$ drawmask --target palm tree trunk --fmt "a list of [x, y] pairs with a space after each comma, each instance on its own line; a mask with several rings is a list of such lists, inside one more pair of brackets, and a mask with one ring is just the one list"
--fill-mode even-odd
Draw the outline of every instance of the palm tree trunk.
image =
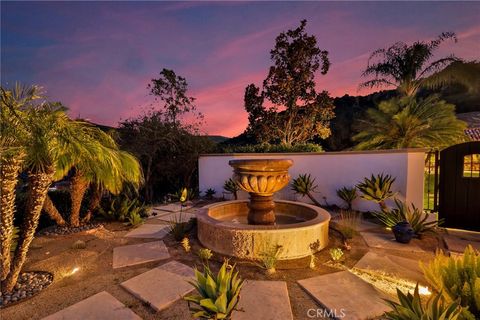
[[70, 192], [72, 207], [71, 205], [70, 220], [70, 225], [77, 228], [80, 224], [80, 213], [82, 201], [86, 191], [89, 185], [88, 181], [82, 176], [82, 174], [77, 171], [72, 178], [71, 183], [71, 187]]
[[94, 212], [99, 206], [101, 201], [102, 195], [103, 190], [97, 185], [96, 184], [92, 186], [93, 191], [92, 192], [92, 193], [89, 206], [87, 212], [85, 216], [82, 220], [83, 223], [88, 223], [90, 220]]
[[15, 189], [17, 182], [18, 173], [21, 167], [22, 161], [12, 158], [4, 161], [0, 166], [0, 206], [1, 210], [0, 219], [0, 231], [1, 261], [0, 280], [4, 280], [7, 276], [10, 269], [11, 257], [10, 253], [12, 240], [13, 230], [14, 224], [13, 226], [15, 207]]
[[10, 271], [6, 278], [1, 284], [2, 292], [7, 293], [12, 291], [18, 279], [19, 274], [26, 259], [27, 254], [35, 233], [39, 220], [44, 201], [48, 191], [48, 189], [53, 180], [54, 168], [50, 167], [46, 172], [41, 172], [29, 173], [29, 177], [28, 196], [23, 224], [21, 228], [17, 246], [10, 270]]
[[43, 206], [43, 209], [51, 219], [55, 221], [57, 225], [63, 226], [66, 223], [62, 216], [57, 209], [51, 199], [47, 193]]

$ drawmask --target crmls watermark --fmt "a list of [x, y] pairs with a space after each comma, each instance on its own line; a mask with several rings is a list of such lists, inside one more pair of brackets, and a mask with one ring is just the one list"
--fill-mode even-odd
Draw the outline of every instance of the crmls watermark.
[[346, 316], [346, 309], [340, 308], [342, 309], [313, 309], [313, 308], [307, 310], [307, 316], [310, 318], [326, 318], [324, 317], [336, 319], [342, 318]]

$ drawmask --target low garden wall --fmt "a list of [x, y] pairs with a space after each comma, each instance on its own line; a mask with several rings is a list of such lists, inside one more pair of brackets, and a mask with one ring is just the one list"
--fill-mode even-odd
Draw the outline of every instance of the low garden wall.
[[[404, 149], [399, 150], [347, 152], [301, 153], [223, 154], [207, 154], [199, 156], [199, 189], [203, 192], [210, 188], [216, 190], [216, 197], [224, 196], [228, 199], [232, 199], [231, 195], [224, 193], [223, 186], [224, 182], [231, 177], [233, 172], [228, 162], [233, 159], [291, 159], [294, 163], [289, 171], [292, 179], [303, 173], [311, 174], [318, 186], [315, 196], [321, 203], [335, 204], [340, 206], [344, 205], [341, 199], [337, 197], [336, 190], [345, 186], [351, 187], [355, 185], [365, 177], [375, 174], [384, 173], [391, 175], [396, 178], [391, 191], [397, 192], [396, 197], [413, 204], [423, 210], [424, 166], [425, 149]], [[308, 198], [296, 196], [289, 185], [276, 195], [277, 199], [291, 200], [309, 202]], [[379, 205], [359, 198], [353, 202], [353, 209], [364, 211], [377, 210]], [[248, 194], [240, 190], [239, 199], [248, 199]]]

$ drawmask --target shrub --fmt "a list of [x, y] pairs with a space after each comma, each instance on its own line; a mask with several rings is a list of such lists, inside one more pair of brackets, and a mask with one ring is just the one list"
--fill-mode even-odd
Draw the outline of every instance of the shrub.
[[341, 210], [340, 213], [340, 218], [337, 223], [339, 231], [348, 239], [352, 239], [355, 234], [356, 236], [357, 232], [358, 226], [361, 220], [361, 217], [359, 213], [353, 211], [347, 210]]
[[391, 190], [391, 186], [396, 179], [387, 174], [385, 176], [383, 173], [376, 176], [372, 174], [370, 178], [365, 177], [363, 181], [357, 184], [356, 187], [361, 193], [361, 197], [366, 200], [373, 201], [379, 204], [382, 211], [388, 210], [384, 201], [394, 196], [394, 194]]
[[143, 223], [144, 222], [139, 212], [141, 208], [139, 207], [138, 207], [129, 212], [127, 218], [127, 224], [134, 227], [139, 225]]
[[337, 262], [338, 261], [342, 258], [344, 254], [342, 250], [343, 249], [337, 248], [331, 248], [329, 251], [331, 257], [333, 261]]
[[229, 178], [229, 179], [225, 181], [224, 186], [223, 185], [224, 190], [232, 194], [233, 195], [235, 200], [239, 199], [238, 198], [237, 192], [240, 190], [237, 183], [231, 178]]
[[314, 198], [312, 193], [316, 190], [318, 186], [315, 183], [315, 178], [312, 178], [310, 174], [300, 174], [299, 176], [292, 181], [292, 189], [294, 192], [303, 196], [307, 196], [315, 205], [320, 206], [321, 206], [319, 202]]
[[264, 252], [260, 254], [261, 263], [261, 267], [265, 268], [268, 274], [272, 274], [276, 272], [276, 266], [278, 259], [279, 254], [282, 248], [282, 246], [277, 245], [270, 248]]
[[351, 210], [352, 208], [352, 202], [357, 198], [357, 194], [356, 189], [355, 187], [348, 188], [350, 187], [345, 187], [341, 188], [336, 191], [338, 197], [342, 199], [347, 205], [347, 210]]
[[441, 252], [437, 252], [435, 258], [427, 264], [419, 263], [424, 273], [425, 278], [435, 291], [440, 292], [447, 302], [453, 302], [459, 300], [462, 307], [462, 318], [469, 319], [480, 319], [480, 253], [474, 249], [469, 245], [465, 250], [462, 256], [458, 257], [447, 257]]
[[213, 255], [212, 251], [210, 249], [204, 248], [202, 248], [198, 250], [198, 254], [199, 258], [203, 260], [204, 262], [208, 262], [211, 258]]
[[202, 273], [195, 269], [195, 280], [190, 282], [196, 289], [199, 295], [191, 295], [184, 298], [188, 303], [189, 308], [192, 313], [192, 317], [196, 319], [230, 319], [233, 311], [235, 310], [240, 298], [240, 294], [244, 281], [238, 275], [238, 271], [235, 272], [235, 265], [232, 266], [228, 264], [228, 260], [226, 260], [215, 277], [208, 266], [204, 264], [204, 271]]
[[396, 208], [387, 211], [375, 212], [371, 213], [377, 218], [386, 226], [390, 228], [394, 226], [398, 223], [403, 221], [407, 221], [411, 226], [415, 233], [415, 234], [420, 235], [427, 232], [431, 232], [443, 221], [431, 221], [427, 222], [428, 214], [424, 213], [417, 208], [412, 204], [411, 209], [405, 202], [395, 199]]
[[227, 153], [283, 153], [306, 152], [323, 152], [322, 146], [315, 144], [311, 143], [297, 144], [290, 146], [285, 145], [281, 144], [277, 144], [261, 143], [263, 144], [247, 145], [242, 145], [238, 146], [230, 145], [224, 146], [220, 152]]
[[146, 215], [146, 207], [136, 198], [132, 200], [126, 195], [122, 194], [122, 195], [116, 197], [112, 200], [108, 206], [108, 209], [105, 209], [101, 206], [98, 211], [105, 219], [110, 220], [115, 220], [123, 222], [129, 219], [136, 219], [131, 216], [137, 216], [141, 217]]
[[211, 188], [210, 188], [206, 190], [205, 195], [206, 199], [212, 200], [214, 195], [216, 194], [216, 190]]
[[176, 241], [182, 241], [185, 237], [194, 227], [196, 223], [196, 219], [195, 218], [191, 218], [188, 222], [183, 222], [182, 219], [182, 213], [178, 214], [178, 218], [176, 214], [174, 217], [169, 223], [170, 223], [169, 229], [169, 233], [173, 235], [173, 236]]
[[393, 310], [385, 314], [386, 319], [391, 320], [456, 320], [460, 316], [462, 309], [456, 302], [445, 303], [444, 299], [441, 294], [432, 295], [427, 301], [425, 307], [423, 304], [419, 293], [418, 284], [417, 285], [412, 296], [410, 292], [406, 295], [397, 288], [397, 295], [399, 303], [394, 301], [386, 300], [388, 304]]

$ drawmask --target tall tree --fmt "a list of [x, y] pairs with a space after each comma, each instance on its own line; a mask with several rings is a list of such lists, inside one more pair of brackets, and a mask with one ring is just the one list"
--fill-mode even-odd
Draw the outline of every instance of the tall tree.
[[177, 75], [173, 70], [163, 69], [158, 79], [153, 79], [148, 86], [150, 92], [160, 104], [160, 109], [155, 105], [149, 110], [140, 116], [123, 121], [120, 125], [120, 143], [124, 148], [138, 157], [142, 165], [145, 181], [141, 192], [147, 202], [152, 202], [156, 196], [174, 191], [178, 188], [190, 186], [195, 178], [198, 154], [212, 149], [212, 143], [205, 137], [199, 136], [200, 128], [204, 116], [196, 110], [195, 99], [188, 94], [188, 85], [186, 79]]
[[[181, 119], [182, 115], [191, 114], [195, 115], [194, 120], [202, 120], [203, 115], [197, 111], [195, 104], [195, 98], [188, 95], [188, 84], [185, 78], [177, 75], [173, 70], [167, 69], [164, 68], [160, 73], [160, 77], [156, 79], [152, 79], [147, 88], [154, 97], [156, 102], [161, 101], [163, 110], [162, 115], [165, 122], [169, 123], [176, 127], [181, 126]], [[192, 129], [196, 129], [195, 125], [199, 123], [192, 123]], [[182, 126], [186, 126], [184, 122]]]
[[453, 55], [445, 57], [432, 61], [434, 53], [443, 42], [450, 39], [457, 43], [457, 38], [454, 32], [446, 32], [441, 34], [435, 39], [429, 42], [421, 41], [417, 41], [410, 45], [403, 42], [398, 42], [386, 49], [379, 49], [373, 52], [368, 61], [368, 66], [361, 76], [374, 78], [362, 83], [359, 87], [380, 87], [391, 86], [396, 87], [399, 92], [404, 95], [409, 96], [415, 95], [421, 87], [429, 87], [436, 86], [441, 83], [455, 81], [455, 77], [443, 77], [441, 82], [437, 81], [436, 73], [450, 64], [461, 60]]
[[413, 97], [394, 98], [380, 103], [377, 108], [368, 109], [366, 118], [358, 122], [362, 130], [352, 138], [357, 142], [356, 149], [364, 150], [369, 149], [392, 149], [421, 147], [434, 148], [442, 148], [463, 141], [465, 137], [464, 130], [466, 126], [464, 122], [457, 119], [455, 113], [455, 106], [440, 100], [435, 94], [424, 99]]
[[[318, 93], [315, 87], [315, 74], [320, 68], [321, 74], [327, 74], [330, 64], [327, 51], [318, 48], [316, 37], [305, 32], [306, 20], [302, 20], [298, 28], [281, 33], [276, 39], [275, 47], [270, 52], [273, 63], [269, 70], [268, 77], [264, 80], [262, 91], [253, 84], [248, 85], [245, 92], [245, 108], [249, 114], [249, 126], [247, 131], [263, 141], [272, 142], [278, 142], [285, 145], [291, 145], [308, 141], [316, 137], [325, 138], [330, 135], [329, 121], [333, 118], [333, 104], [327, 92], [323, 91]], [[270, 101], [271, 107], [265, 107], [264, 100]]]

